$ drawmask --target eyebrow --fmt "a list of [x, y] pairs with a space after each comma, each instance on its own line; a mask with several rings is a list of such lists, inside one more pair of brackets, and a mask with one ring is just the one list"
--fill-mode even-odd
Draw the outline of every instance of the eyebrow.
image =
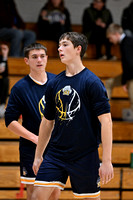
[[64, 40], [66, 41], [59, 42], [59, 45], [63, 44], [68, 43], [68, 40]]
[[45, 55], [46, 57], [46, 54], [44, 53], [42, 54], [37, 55], [39, 54], [33, 54], [30, 56], [40, 56]]

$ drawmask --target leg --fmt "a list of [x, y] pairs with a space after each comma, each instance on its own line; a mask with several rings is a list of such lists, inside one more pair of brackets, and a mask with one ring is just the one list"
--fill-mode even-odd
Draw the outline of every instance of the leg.
[[121, 81], [122, 77], [120, 74], [119, 76], [112, 78], [111, 78], [107, 80], [106, 81], [105, 85], [107, 92], [108, 98], [111, 99], [112, 89], [116, 86], [121, 86]]
[[2, 40], [9, 41], [10, 43], [10, 56], [19, 57], [20, 55], [20, 51], [21, 43], [23, 36], [22, 31], [19, 30], [14, 28], [4, 28], [0, 30], [0, 37]]
[[133, 110], [133, 80], [130, 80], [128, 84], [128, 92], [129, 96], [130, 104], [131, 109]]
[[68, 164], [67, 168], [70, 175], [70, 179], [73, 191], [74, 197], [78, 199], [79, 198], [90, 200], [90, 199], [92, 200], [93, 199], [100, 200], [100, 185], [99, 168], [100, 164], [99, 161], [98, 150], [96, 150], [94, 151], [89, 153], [81, 158], [77, 160], [73, 163]]
[[28, 184], [26, 185], [27, 193], [27, 200], [33, 200], [31, 199], [34, 188], [34, 185], [30, 185]]
[[93, 200], [91, 199], [96, 200], [101, 200], [101, 198], [99, 197], [95, 197], [97, 198], [86, 198], [83, 200]]
[[36, 188], [35, 186], [32, 196], [32, 198], [30, 199], [35, 200], [50, 200], [48, 199], [52, 196], [52, 192], [53, 192], [55, 188], [53, 187], [41, 187], [37, 186]]
[[106, 51], [107, 59], [110, 59], [112, 57], [111, 52], [111, 44], [108, 39], [105, 39], [105, 45]]
[[1, 79], [2, 84], [0, 84], [2, 89], [1, 92], [1, 104], [6, 104], [6, 102], [8, 95], [9, 84], [9, 80], [8, 77], [4, 77], [6, 78]]
[[61, 189], [55, 188], [49, 198], [49, 200], [58, 200], [61, 192], [60, 190]]
[[[36, 34], [32, 31], [28, 30], [24, 30], [23, 33], [23, 47], [25, 47], [30, 44], [35, 42], [36, 40]], [[21, 55], [23, 56], [24, 55], [23, 48], [22, 49]]]

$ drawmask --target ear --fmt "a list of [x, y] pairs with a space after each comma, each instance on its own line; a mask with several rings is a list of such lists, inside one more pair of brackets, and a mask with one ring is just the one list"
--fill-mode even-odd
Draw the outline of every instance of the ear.
[[77, 51], [80, 55], [81, 51], [82, 48], [80, 44], [77, 48]]
[[28, 58], [26, 57], [24, 57], [24, 62], [28, 65], [29, 65], [28, 60]]

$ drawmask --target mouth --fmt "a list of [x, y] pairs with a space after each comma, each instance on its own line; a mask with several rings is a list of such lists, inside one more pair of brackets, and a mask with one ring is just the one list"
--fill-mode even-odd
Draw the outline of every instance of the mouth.
[[60, 54], [60, 58], [64, 58], [64, 54]]
[[37, 67], [42, 67], [44, 65], [38, 64]]

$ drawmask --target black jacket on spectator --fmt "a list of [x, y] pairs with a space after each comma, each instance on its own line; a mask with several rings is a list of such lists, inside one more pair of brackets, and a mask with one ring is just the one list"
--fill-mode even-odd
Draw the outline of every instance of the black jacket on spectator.
[[128, 37], [130, 36], [127, 36], [121, 41], [120, 46], [121, 54], [122, 64], [123, 70], [122, 83], [123, 85], [127, 83], [127, 81], [133, 79], [133, 38], [132, 36]]

